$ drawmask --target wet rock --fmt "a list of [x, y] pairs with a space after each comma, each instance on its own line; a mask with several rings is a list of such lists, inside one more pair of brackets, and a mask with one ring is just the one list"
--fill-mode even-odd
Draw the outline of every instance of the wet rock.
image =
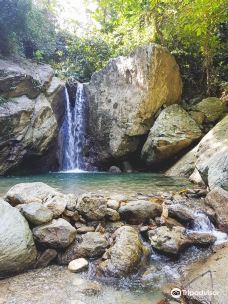
[[170, 229], [165, 226], [162, 226], [155, 229], [149, 231], [148, 235], [152, 246], [153, 247], [157, 249], [166, 253], [175, 254], [177, 254], [188, 245], [191, 243], [185, 233], [185, 228], [179, 227], [174, 227]]
[[215, 211], [216, 217], [216, 221], [219, 228], [221, 230], [227, 233], [228, 233], [228, 191], [225, 190], [219, 187], [215, 187], [212, 191], [209, 192], [206, 198], [206, 203]]
[[175, 218], [176, 219], [181, 221], [182, 222], [189, 222], [187, 223], [194, 221], [195, 216], [193, 211], [191, 209], [184, 206], [180, 204], [173, 204], [168, 206], [168, 212], [170, 216]]
[[89, 135], [94, 139], [93, 143], [93, 147], [96, 152], [95, 158], [100, 162], [104, 162], [108, 160], [122, 158], [137, 150], [140, 143], [139, 137], [147, 133], [151, 127], [154, 116], [164, 104], [169, 105], [179, 102], [182, 89], [181, 79], [178, 66], [175, 61], [174, 57], [167, 51], [167, 49], [155, 44], [151, 44], [146, 46], [138, 48], [129, 57], [119, 57], [110, 61], [104, 69], [94, 74], [86, 88], [87, 95], [90, 101], [89, 118]]
[[109, 208], [107, 208], [106, 211], [106, 216], [107, 220], [115, 222], [120, 220], [120, 216], [118, 212], [116, 210]]
[[178, 105], [173, 105], [164, 109], [159, 116], [152, 127], [149, 134], [147, 139], [143, 147], [141, 155], [143, 160], [149, 165], [159, 162], [165, 159], [168, 159], [175, 155], [182, 150], [190, 145], [201, 137], [202, 133], [195, 121], [193, 120], [185, 110]]
[[88, 220], [99, 220], [105, 217], [107, 208], [107, 199], [102, 196], [91, 193], [86, 193], [78, 197], [77, 204], [77, 208], [78, 212]]
[[21, 207], [21, 211], [22, 213], [28, 221], [34, 225], [40, 225], [45, 224], [49, 222], [53, 219], [53, 215], [52, 211], [51, 211], [40, 203], [30, 203], [28, 204], [23, 204]]
[[69, 271], [74, 272], [80, 272], [88, 268], [88, 262], [87, 260], [83, 258], [79, 258], [79, 259], [72, 260], [68, 265], [68, 267]]
[[140, 262], [143, 255], [143, 245], [140, 238], [138, 231], [133, 228], [129, 226], [124, 226], [116, 230], [115, 234], [116, 240], [115, 238], [115, 243], [108, 251], [108, 256], [109, 258], [105, 261], [101, 262], [99, 266], [99, 271], [101, 271], [104, 275], [108, 275], [116, 277], [121, 277], [126, 275], [134, 271], [137, 266]]
[[78, 292], [82, 293], [88, 296], [92, 296], [97, 295], [102, 292], [102, 285], [97, 282], [92, 282], [88, 280], [80, 279], [75, 279], [73, 282], [74, 287], [76, 288]]
[[120, 168], [116, 166], [112, 166], [109, 168], [109, 172], [112, 173], [121, 173], [122, 172]]
[[36, 249], [30, 229], [26, 220], [17, 209], [12, 207], [8, 203], [1, 199], [0, 200], [0, 277], [11, 274], [26, 270], [34, 264], [36, 260], [37, 253]]
[[121, 206], [118, 210], [122, 220], [123, 220], [130, 224], [139, 224], [147, 222], [149, 219], [154, 218], [157, 216], [161, 215], [161, 211], [162, 209], [160, 205], [156, 203], [154, 203], [147, 201], [142, 200], [138, 200], [136, 201], [132, 201], [123, 206]]
[[25, 204], [37, 202], [38, 203], [43, 203], [47, 197], [51, 195], [55, 196], [60, 194], [58, 191], [42, 182], [36, 182], [32, 183], [23, 183], [17, 184], [9, 189], [5, 196], [5, 200], [9, 202], [12, 206], [15, 206], [19, 204]]
[[105, 237], [105, 236], [98, 232], [87, 232], [87, 233], [80, 236], [77, 236], [75, 242], [70, 245], [66, 250], [64, 253], [59, 255], [59, 263], [62, 264], [67, 264], [71, 261], [78, 258], [92, 258], [102, 256], [102, 255], [105, 251], [108, 245], [108, 243]]
[[65, 248], [69, 246], [74, 240], [76, 235], [76, 229], [64, 219], [58, 218], [60, 219], [54, 220], [48, 224], [37, 227], [33, 229], [33, 234], [36, 240], [41, 244], [49, 247], [56, 248]]
[[[227, 288], [228, 266], [228, 246], [226, 245], [221, 248], [215, 253], [208, 258], [190, 265], [185, 272], [185, 279], [183, 283], [183, 287], [186, 291], [186, 299], [191, 303], [197, 303], [202, 304], [206, 303], [221, 304], [227, 302]], [[202, 294], [202, 291], [206, 291], [206, 293]]]
[[216, 237], [210, 233], [202, 232], [198, 232], [194, 231], [192, 232], [188, 232], [187, 235], [190, 241], [195, 244], [206, 245], [212, 244], [216, 241]]
[[48, 266], [57, 256], [57, 251], [54, 249], [46, 249], [39, 257], [36, 263], [36, 268], [44, 268]]

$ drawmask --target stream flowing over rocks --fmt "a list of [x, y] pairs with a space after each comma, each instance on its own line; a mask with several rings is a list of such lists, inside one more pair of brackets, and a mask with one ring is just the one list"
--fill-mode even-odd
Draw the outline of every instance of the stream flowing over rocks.
[[[17, 184], [6, 193], [5, 198], [0, 200], [0, 221], [7, 224], [0, 226], [0, 273], [2, 278], [29, 269], [44, 268], [51, 264], [68, 265], [68, 271], [73, 273], [82, 271], [87, 277], [87, 283], [75, 283], [83, 294], [91, 296], [103, 293], [102, 284], [118, 286], [123, 278], [132, 285], [159, 290], [164, 289], [164, 295], [171, 284], [182, 286], [184, 278], [187, 272], [186, 267], [194, 267], [194, 262], [200, 263], [201, 259], [213, 258], [213, 252], [223, 250], [227, 243], [227, 234], [217, 229], [227, 232], [226, 219], [221, 212], [221, 208], [227, 209], [227, 191], [221, 188], [215, 188], [209, 193], [202, 189], [185, 189], [175, 192], [165, 192], [127, 196], [121, 195], [115, 197], [96, 193], [87, 193], [76, 196], [62, 193], [46, 184], [40, 182]], [[48, 200], [65, 201], [63, 210], [54, 216], [53, 205], [47, 204]], [[194, 291], [196, 285], [191, 285]], [[96, 279], [101, 283], [94, 283]], [[215, 271], [218, 271], [215, 263]], [[6, 278], [3, 282], [8, 283]]]

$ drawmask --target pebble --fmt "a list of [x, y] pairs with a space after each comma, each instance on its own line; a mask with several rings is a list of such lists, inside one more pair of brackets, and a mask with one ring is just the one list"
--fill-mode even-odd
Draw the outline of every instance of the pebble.
[[68, 265], [68, 270], [72, 272], [80, 272], [84, 270], [88, 267], [88, 263], [89, 264], [87, 260], [83, 258], [79, 258], [79, 259], [72, 260]]

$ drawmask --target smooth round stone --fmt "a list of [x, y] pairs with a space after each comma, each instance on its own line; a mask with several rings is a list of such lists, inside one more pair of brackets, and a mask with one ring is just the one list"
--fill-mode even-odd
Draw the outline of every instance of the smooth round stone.
[[79, 272], [85, 270], [88, 266], [88, 262], [87, 260], [83, 258], [79, 258], [79, 259], [72, 260], [68, 265], [68, 269], [72, 272]]

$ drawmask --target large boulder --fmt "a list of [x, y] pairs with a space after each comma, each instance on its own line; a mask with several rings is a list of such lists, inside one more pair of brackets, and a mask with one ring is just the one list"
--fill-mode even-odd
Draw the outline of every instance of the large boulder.
[[94, 74], [91, 79], [90, 83], [86, 86], [86, 90], [89, 101], [89, 131], [93, 146], [95, 150], [95, 159], [102, 162], [112, 158], [124, 157], [130, 153], [136, 151], [139, 145], [139, 139], [141, 135], [147, 134], [152, 125], [155, 113], [164, 105], [170, 105], [179, 102], [182, 90], [182, 84], [178, 66], [173, 56], [169, 53], [167, 49], [155, 44], [150, 45], [138, 48], [134, 53], [127, 57], [120, 57], [111, 60], [103, 70]]
[[184, 289], [184, 294], [189, 303], [195, 303], [204, 304], [208, 303], [219, 304], [226, 303], [227, 301], [228, 288], [227, 284], [228, 270], [228, 247], [227, 245], [222, 248], [218, 249], [215, 253], [208, 258], [195, 263], [189, 266], [185, 272], [185, 279], [181, 287]]
[[40, 226], [37, 227], [33, 229], [33, 234], [38, 243], [39, 243], [48, 247], [55, 248], [65, 248], [69, 246], [74, 240], [76, 236], [76, 230], [70, 223], [65, 220], [61, 218], [54, 220], [50, 223]]
[[59, 255], [59, 263], [62, 264], [67, 264], [71, 261], [78, 258], [93, 258], [101, 256], [105, 251], [108, 246], [108, 243], [104, 235], [99, 232], [88, 232], [80, 236], [77, 236], [75, 242], [74, 242], [68, 247], [64, 253], [60, 254]]
[[200, 174], [203, 180], [211, 189], [216, 186], [220, 186], [228, 191], [228, 114], [226, 117], [217, 124], [201, 141], [197, 150], [197, 158], [196, 167]]
[[123, 220], [130, 224], [140, 224], [145, 223], [149, 220], [161, 215], [162, 209], [160, 205], [156, 203], [154, 203], [147, 201], [142, 200], [138, 200], [136, 201], [131, 201], [125, 205], [119, 208], [119, 210], [118, 210], [122, 220]]
[[202, 133], [200, 129], [196, 123], [191, 117], [181, 106], [177, 105], [171, 105], [163, 110], [158, 117], [150, 131], [147, 139], [143, 147], [141, 155], [143, 160], [149, 165], [159, 162], [163, 160], [171, 158], [179, 152], [186, 148], [201, 137]]
[[53, 78], [53, 72], [50, 66], [46, 65], [38, 65], [29, 61], [23, 62], [16, 62], [0, 60], [0, 123], [2, 127], [0, 131], [0, 175], [10, 172], [17, 172], [20, 168], [20, 173], [27, 170], [36, 171], [48, 170], [55, 166], [57, 162], [56, 151], [58, 132], [58, 125], [60, 125], [64, 111], [63, 97], [64, 89], [64, 83]]
[[215, 211], [216, 219], [217, 224], [220, 230], [222, 230], [227, 233], [228, 233], [228, 191], [225, 190], [219, 187], [214, 187], [213, 190], [209, 192], [206, 198], [206, 203]]
[[29, 226], [25, 219], [20, 213], [18, 209], [11, 206], [6, 202], [0, 198], [0, 277], [10, 274], [19, 272], [25, 270], [34, 265], [36, 260], [37, 252]]
[[110, 275], [116, 277], [121, 277], [126, 275], [134, 271], [137, 266], [140, 262], [144, 252], [143, 248], [143, 244], [140, 238], [138, 231], [133, 228], [129, 226], [124, 226], [115, 231], [115, 244], [109, 249], [107, 253], [108, 259], [103, 262], [101, 262], [99, 266], [99, 270], [105, 275]]
[[170, 168], [166, 171], [165, 175], [168, 176], [179, 176], [190, 177], [193, 172], [194, 172], [195, 168], [195, 164], [197, 159], [196, 156], [198, 145], [195, 147], [187, 153]]
[[12, 206], [15, 206], [19, 204], [27, 204], [36, 202], [40, 203], [44, 203], [48, 197], [52, 196], [53, 197], [60, 194], [58, 191], [44, 183], [40, 182], [34, 182], [32, 183], [21, 183], [17, 184], [9, 189], [5, 196], [5, 200], [9, 202]]
[[[167, 173], [169, 175], [184, 175], [189, 176], [189, 173], [194, 170], [194, 174], [190, 177], [192, 181], [198, 182], [200, 176], [202, 180], [211, 190], [218, 185], [228, 191], [228, 115], [226, 115], [211, 131], [206, 134], [197, 146], [191, 151], [187, 154], [170, 169]], [[190, 169], [183, 172], [182, 165], [185, 163], [185, 167], [189, 167]], [[188, 161], [189, 166], [186, 163]]]
[[30, 98], [36, 98], [40, 92], [45, 91], [48, 86], [53, 76], [53, 72], [52, 68], [48, 65], [39, 65], [26, 60], [22, 61], [22, 60], [15, 62], [7, 60], [0, 60], [0, 93], [7, 97], [16, 97], [26, 95]]

